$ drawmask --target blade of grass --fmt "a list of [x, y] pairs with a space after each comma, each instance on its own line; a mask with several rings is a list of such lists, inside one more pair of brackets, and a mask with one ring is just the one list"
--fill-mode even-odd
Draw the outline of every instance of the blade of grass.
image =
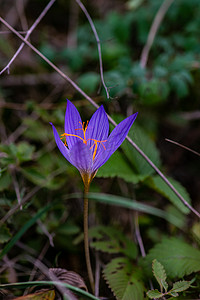
[[[88, 196], [89, 199], [95, 201], [103, 203], [110, 205], [120, 206], [121, 207], [126, 208], [140, 212], [141, 212], [153, 215], [164, 219], [168, 222], [181, 229], [182, 227], [182, 221], [178, 221], [180, 220], [174, 215], [165, 211], [146, 204], [141, 203], [131, 199], [118, 196], [109, 194], [95, 193], [89, 193]], [[81, 193], [74, 193], [66, 196], [65, 199], [79, 198], [83, 197]]]
[[53, 286], [51, 285], [58, 286], [62, 286], [68, 289], [85, 298], [86, 299], [98, 300], [100, 299], [87, 292], [83, 290], [73, 286], [69, 284], [59, 282], [55, 281], [31, 281], [29, 282], [25, 282], [9, 284], [2, 284], [0, 285], [0, 289], [8, 289], [15, 288], [22, 289], [27, 287], [36, 286], [48, 286], [46, 285]]
[[177, 217], [162, 210], [151, 206], [146, 204], [140, 203], [134, 200], [118, 196], [106, 194], [89, 193], [89, 199], [100, 202], [106, 203], [106, 204], [118, 206], [130, 209], [149, 214], [162, 218], [176, 226], [176, 227], [181, 228], [181, 223], [180, 223], [178, 218]]

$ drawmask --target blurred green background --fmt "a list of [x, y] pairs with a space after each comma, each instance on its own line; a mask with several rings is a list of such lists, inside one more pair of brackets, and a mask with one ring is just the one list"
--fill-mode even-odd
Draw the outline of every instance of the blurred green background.
[[[105, 82], [109, 90], [110, 99], [106, 99], [106, 94], [101, 82], [99, 68], [99, 59], [95, 37], [87, 20], [76, 1], [57, 0], [46, 14], [29, 38], [31, 43], [75, 82], [98, 104], [103, 104], [106, 111], [118, 122], [134, 112], [140, 112], [130, 132], [130, 137], [169, 178], [185, 199], [199, 211], [200, 190], [199, 157], [182, 148], [167, 142], [166, 138], [176, 141], [194, 150], [199, 151], [200, 134], [200, 94], [199, 90], [200, 70], [200, 0], [179, 0], [173, 1], [159, 26], [149, 54], [146, 66], [142, 66], [141, 54], [146, 44], [151, 25], [163, 1], [159, 0], [115, 0], [85, 1], [84, 3], [94, 23], [100, 38]], [[53, 205], [22, 235], [18, 241], [0, 261], [2, 282], [28, 280], [32, 267], [30, 263], [23, 259], [23, 255], [28, 253], [45, 261], [48, 266], [57, 266], [77, 272], [87, 280], [87, 274], [84, 262], [82, 223], [83, 204], [82, 197], [83, 184], [77, 170], [68, 163], [57, 149], [49, 122], [53, 122], [60, 134], [64, 132], [64, 118], [67, 98], [73, 102], [81, 114], [83, 120], [88, 120], [96, 109], [66, 81], [26, 45], [7, 71], [0, 75], [0, 216], [3, 223], [0, 230], [1, 250], [39, 210], [49, 204]], [[112, 226], [136, 244], [135, 229], [135, 219], [139, 221], [146, 252], [164, 237], [178, 237], [198, 245], [200, 238], [199, 223], [141, 156], [125, 141], [122, 146], [98, 172], [90, 188], [94, 194], [90, 203], [90, 228], [100, 225]], [[1, 16], [24, 36], [49, 1], [36, 0], [0, 0]], [[5, 67], [22, 42], [4, 26], [0, 23], [0, 71]], [[119, 200], [119, 196], [139, 204], [146, 204], [147, 208], [138, 213], [134, 210], [116, 206]], [[109, 262], [114, 252], [93, 243], [93, 262], [95, 262], [95, 249], [102, 251], [100, 260], [102, 264]], [[160, 209], [165, 215], [164, 219], [151, 212], [151, 207]], [[102, 278], [101, 283], [102, 295], [111, 295]], [[112, 194], [114, 199], [112, 205], [105, 194]], [[6, 263], [7, 260], [15, 262], [11, 270]], [[139, 252], [131, 257], [136, 260], [141, 256]], [[25, 201], [21, 208], [16, 205], [21, 201]], [[107, 241], [113, 238], [112, 229]], [[91, 231], [91, 236], [95, 238], [98, 234]], [[103, 194], [103, 204], [98, 198]], [[143, 281], [145, 287], [147, 281], [146, 277]], [[123, 255], [129, 257], [124, 249]]]

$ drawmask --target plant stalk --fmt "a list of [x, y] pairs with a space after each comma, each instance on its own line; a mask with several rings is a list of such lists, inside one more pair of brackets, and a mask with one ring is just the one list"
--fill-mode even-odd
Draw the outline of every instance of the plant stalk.
[[86, 187], [85, 185], [84, 192], [84, 211], [83, 215], [84, 221], [84, 243], [85, 255], [87, 270], [90, 284], [93, 294], [95, 293], [95, 288], [94, 279], [92, 271], [90, 258], [89, 245], [88, 225], [88, 195], [89, 187]]

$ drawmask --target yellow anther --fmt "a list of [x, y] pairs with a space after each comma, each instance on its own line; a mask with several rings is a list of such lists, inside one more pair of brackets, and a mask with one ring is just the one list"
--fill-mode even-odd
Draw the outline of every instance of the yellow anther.
[[74, 130], [82, 130], [83, 132], [84, 137], [83, 138], [78, 135], [74, 134], [70, 134], [66, 133], [61, 134], [61, 139], [65, 138], [65, 142], [64, 143], [66, 147], [67, 145], [66, 138], [67, 136], [76, 137], [82, 140], [84, 144], [87, 144], [87, 141], [91, 140], [92, 141], [95, 143], [90, 147], [91, 150], [94, 146], [93, 159], [94, 161], [97, 151], [98, 143], [100, 143], [103, 147], [105, 151], [106, 149], [103, 143], [107, 141], [108, 140], [99, 141], [101, 140], [91, 139], [93, 138], [86, 139], [86, 132], [88, 125], [89, 121], [87, 121], [85, 125], [85, 122], [81, 123], [82, 122], [78, 122], [81, 124], [82, 128], [78, 128]]
[[84, 138], [85, 142], [83, 143], [87, 144], [86, 137], [86, 132], [88, 125], [89, 121], [87, 121], [85, 125], [85, 122], [81, 123], [82, 122], [78, 122], [82, 125], [82, 128], [78, 128], [74, 130], [82, 130], [84, 135]]
[[62, 136], [60, 139], [64, 139], [65, 137], [64, 145], [67, 146], [68, 146], [66, 141], [66, 137], [65, 136], [64, 137], [62, 133], [61, 137]]
[[102, 144], [108, 140], [101, 141], [94, 139], [87, 139], [90, 140], [94, 141], [94, 144], [89, 148], [91, 149], [95, 146], [93, 154], [93, 161], [95, 158], [97, 150], [97, 146], [98, 144], [96, 143], [100, 143], [103, 147], [105, 151], [106, 150], [105, 146]]
[[74, 134], [69, 134], [65, 133], [60, 135], [64, 137], [65, 136], [70, 136], [80, 138], [86, 145], [87, 141], [86, 140], [79, 136]]

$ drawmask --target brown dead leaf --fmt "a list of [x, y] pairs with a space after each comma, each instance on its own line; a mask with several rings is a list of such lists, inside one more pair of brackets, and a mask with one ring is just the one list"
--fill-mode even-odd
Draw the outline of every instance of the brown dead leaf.
[[83, 279], [80, 275], [75, 272], [71, 271], [67, 271], [66, 269], [58, 268], [50, 268], [49, 270], [50, 276], [52, 272], [59, 280], [63, 282], [74, 286], [78, 288], [82, 289], [86, 291], [88, 291], [87, 287]]

